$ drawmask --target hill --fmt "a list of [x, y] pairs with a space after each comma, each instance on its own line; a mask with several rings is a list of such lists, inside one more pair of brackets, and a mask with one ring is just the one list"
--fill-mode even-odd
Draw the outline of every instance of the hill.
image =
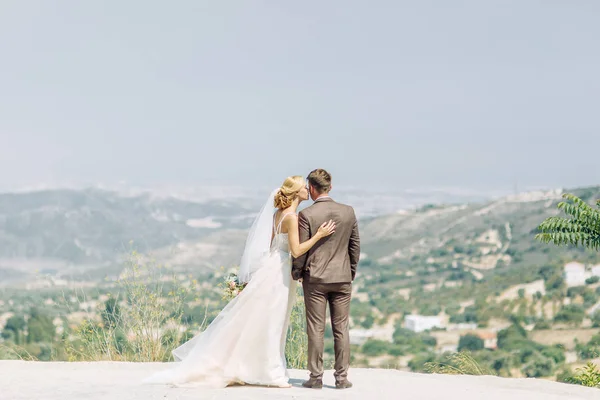
[[[133, 248], [142, 253], [150, 253], [161, 262], [195, 271], [210, 270], [222, 265], [228, 267], [238, 262], [245, 238], [245, 233], [256, 210], [256, 200], [248, 201], [238, 198], [195, 201], [141, 194], [124, 196], [115, 192], [93, 189], [79, 190], [49, 190], [36, 192], [0, 194], [0, 275], [5, 283], [30, 279], [33, 272], [77, 279], [98, 279], [118, 269], [125, 255]], [[473, 276], [476, 280], [490, 273], [530, 265], [541, 265], [557, 256], [557, 251], [533, 241], [532, 232], [544, 217], [557, 214], [556, 204], [560, 199], [561, 190], [546, 192], [532, 192], [491, 201], [445, 205], [429, 204], [417, 209], [360, 219], [363, 251], [366, 255], [363, 271], [368, 271], [371, 264], [392, 265], [395, 270], [411, 269], [414, 273], [423, 268], [436, 269], [436, 276], [442, 278], [451, 274]], [[394, 201], [400, 206], [407, 204], [406, 195], [378, 195], [384, 204], [379, 210], [390, 210]], [[600, 187], [573, 190], [588, 200], [600, 196]], [[369, 204], [380, 201], [376, 198], [367, 203], [363, 198], [359, 203], [362, 210], [378, 208]], [[344, 193], [343, 201], [358, 201], [355, 193]], [[422, 201], [436, 196], [417, 194], [413, 201]], [[583, 252], [574, 251], [568, 256], [583, 257]]]
[[[567, 262], [575, 260], [591, 264], [600, 263], [600, 258], [597, 253], [575, 248], [561, 248], [536, 242], [534, 238], [538, 224], [549, 216], [558, 215], [557, 203], [561, 201], [562, 189], [545, 192], [535, 192], [502, 198], [491, 202], [454, 205], [428, 205], [414, 211], [406, 211], [361, 221], [362, 250], [364, 254], [362, 271], [364, 280], [360, 286], [366, 291], [384, 294], [386, 298], [407, 298], [410, 293], [439, 292], [435, 295], [419, 297], [421, 311], [434, 301], [444, 305], [443, 292], [451, 292], [454, 302], [463, 298], [498, 296], [511, 286], [546, 280]], [[600, 197], [600, 186], [569, 190], [589, 202]]]
[[[233, 236], [232, 242], [236, 244], [243, 240], [244, 232], [251, 220], [254, 211], [246, 208], [243, 202], [226, 201], [222, 199], [194, 202], [170, 198], [161, 198], [148, 195], [125, 196], [102, 190], [89, 189], [85, 190], [55, 190], [25, 193], [0, 194], [0, 273], [3, 283], [29, 280], [34, 271], [42, 274], [79, 279], [86, 276], [95, 276], [99, 280], [109, 271], [119, 270], [123, 256], [134, 248], [141, 252], [173, 253], [178, 249], [185, 249], [187, 243], [202, 243], [205, 256], [194, 261], [193, 266], [214, 267], [210, 260], [212, 255], [219, 252], [218, 244], [211, 246], [215, 242], [228, 242], [229, 235]], [[222, 253], [229, 254], [229, 247]]]
[[[429, 204], [413, 209], [359, 219], [363, 255], [354, 287], [351, 314], [352, 365], [359, 367], [383, 367], [425, 372], [429, 362], [446, 363], [448, 354], [464, 348], [471, 350], [476, 361], [496, 375], [515, 377], [548, 377], [564, 381], [574, 374], [573, 370], [591, 360], [600, 365], [600, 277], [592, 277], [592, 266], [600, 263], [600, 254], [576, 248], [559, 248], [534, 241], [536, 226], [547, 217], [558, 214], [557, 206], [563, 190], [514, 195], [491, 201], [454, 204]], [[181, 285], [186, 289], [175, 323], [179, 332], [191, 334], [214, 317], [224, 305], [223, 292], [219, 285], [229, 268], [237, 264], [252, 215], [248, 208], [234, 201], [208, 200], [200, 202], [140, 195], [125, 197], [110, 191], [56, 191], [0, 196], [3, 205], [0, 217], [0, 234], [6, 239], [0, 246], [0, 304], [4, 309], [0, 317], [0, 330], [11, 319], [10, 329], [1, 331], [8, 342], [26, 343], [27, 351], [40, 360], [66, 360], [60, 333], [71, 332], [70, 339], [90, 323], [95, 324], [103, 319], [111, 298], [119, 299], [122, 310], [129, 307], [127, 291], [147, 285], [159, 304], [168, 304]], [[137, 272], [135, 286], [123, 287], [122, 270], [132, 247], [142, 254], [135, 259], [146, 266], [152, 258], [170, 268], [146, 275]], [[51, 320], [57, 330], [50, 329], [54, 343], [38, 343], [44, 335], [26, 341], [24, 335], [32, 313], [40, 316], [35, 323]], [[565, 280], [564, 265], [575, 260], [588, 278], [576, 284]], [[600, 186], [569, 190], [589, 202], [600, 197]], [[334, 351], [329, 328], [327, 332], [325, 365], [331, 365]], [[0, 352], [0, 357], [15, 358], [15, 352]]]

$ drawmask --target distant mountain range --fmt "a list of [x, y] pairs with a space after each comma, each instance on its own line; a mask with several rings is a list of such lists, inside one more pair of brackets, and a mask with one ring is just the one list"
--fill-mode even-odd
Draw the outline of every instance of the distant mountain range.
[[[124, 255], [134, 249], [140, 252], [152, 254], [158, 261], [196, 270], [235, 265], [240, 257], [247, 229], [264, 199], [263, 192], [244, 196], [222, 195], [195, 200], [145, 193], [120, 193], [97, 189], [57, 189], [38, 191], [0, 194], [0, 282], [9, 283], [28, 279], [33, 272], [78, 277], [92, 275], [99, 278], [109, 271], [117, 271]], [[483, 250], [452, 258], [465, 261], [475, 269], [484, 270], [492, 269], [499, 263], [514, 263], [513, 251], [532, 245], [532, 230], [547, 216], [557, 214], [556, 205], [563, 191], [533, 192], [486, 201], [474, 194], [427, 191], [411, 193], [401, 192], [377, 193], [348, 190], [337, 194], [339, 200], [355, 206], [361, 218], [361, 233], [364, 251], [369, 259], [382, 263], [388, 263], [430, 253], [442, 248], [452, 251], [476, 247]], [[600, 187], [573, 190], [587, 198], [600, 197]]]
[[123, 255], [134, 248], [143, 253], [159, 250], [182, 243], [209, 240], [214, 231], [242, 231], [247, 228], [255, 210], [246, 209], [243, 203], [231, 202], [223, 199], [199, 203], [169, 198], [156, 198], [146, 194], [127, 197], [113, 192], [92, 189], [82, 190], [54, 190], [0, 195], [0, 266], [6, 276], [17, 276], [21, 273], [30, 272], [32, 264], [48, 273], [54, 273], [65, 267], [74, 266], [80, 270], [91, 268], [113, 267], [120, 262]]
[[[401, 209], [411, 209], [426, 204], [450, 204], [470, 202], [481, 202], [507, 195], [509, 191], [501, 189], [474, 189], [455, 187], [424, 187], [408, 189], [397, 189], [393, 183], [386, 189], [376, 189], [361, 187], [336, 187], [333, 194], [337, 200], [352, 205], [361, 217], [375, 216], [393, 213]], [[24, 194], [67, 191], [73, 192], [88, 191], [108, 192], [124, 197], [150, 196], [154, 199], [164, 199], [173, 198], [183, 201], [203, 204], [212, 202], [225, 200], [232, 203], [239, 204], [250, 210], [256, 210], [262, 206], [267, 195], [274, 188], [266, 187], [204, 186], [183, 186], [179, 185], [148, 187], [139, 187], [123, 185], [99, 185], [91, 187], [82, 187], [75, 185], [60, 187], [43, 186], [28, 187], [12, 190], [5, 190], [4, 193], [17, 194]]]

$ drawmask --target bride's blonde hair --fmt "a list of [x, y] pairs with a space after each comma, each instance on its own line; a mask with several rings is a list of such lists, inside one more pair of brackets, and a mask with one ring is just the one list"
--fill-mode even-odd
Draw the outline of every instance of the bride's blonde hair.
[[285, 179], [285, 180], [277, 192], [274, 199], [274, 206], [281, 210], [290, 207], [292, 203], [297, 196], [299, 192], [305, 185], [305, 181], [302, 176], [296, 175], [298, 176], [291, 176]]

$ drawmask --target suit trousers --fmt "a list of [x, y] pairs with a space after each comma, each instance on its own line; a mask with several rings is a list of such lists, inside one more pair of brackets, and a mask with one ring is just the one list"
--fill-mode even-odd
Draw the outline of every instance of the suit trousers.
[[336, 382], [346, 380], [350, 362], [349, 316], [352, 288], [352, 283], [310, 283], [303, 281], [303, 287], [306, 315], [308, 342], [308, 368], [310, 372], [310, 377], [314, 379], [322, 379], [323, 370], [324, 335], [325, 329], [327, 304], [329, 304], [330, 314], [334, 340], [335, 362], [335, 371], [334, 375]]

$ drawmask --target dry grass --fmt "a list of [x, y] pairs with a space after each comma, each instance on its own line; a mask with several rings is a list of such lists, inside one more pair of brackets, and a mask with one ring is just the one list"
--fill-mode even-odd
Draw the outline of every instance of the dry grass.
[[172, 286], [168, 292], [163, 278], [167, 272], [165, 268], [152, 262], [143, 263], [141, 256], [133, 252], [127, 261], [125, 269], [117, 283], [118, 292], [110, 301], [111, 309], [102, 308], [97, 311], [101, 318], [90, 315], [72, 332], [65, 342], [65, 348], [70, 361], [95, 361], [100, 360], [149, 362], [170, 360], [172, 350], [178, 346], [184, 338], [185, 329], [182, 329], [181, 320], [188, 291], [174, 278], [168, 281]]
[[[151, 262], [142, 262], [142, 257], [133, 252], [127, 262], [126, 267], [117, 283], [117, 294], [112, 296], [106, 304], [110, 303], [110, 309], [101, 303], [95, 313], [88, 313], [87, 317], [72, 331], [65, 341], [65, 349], [70, 361], [109, 361], [162, 362], [172, 360], [172, 351], [190, 337], [188, 328], [182, 324], [183, 311], [189, 294], [188, 290], [175, 279], [164, 280], [167, 269]], [[300, 294], [292, 311], [285, 351], [288, 368], [306, 369], [307, 364], [306, 350], [308, 345], [303, 300]], [[206, 325], [206, 317], [199, 327], [194, 327], [194, 333], [201, 332]], [[87, 302], [84, 295], [78, 295], [79, 303]], [[170, 285], [170, 290], [166, 289], [165, 282]], [[232, 297], [225, 293], [225, 297]]]
[[292, 310], [285, 351], [288, 368], [297, 369], [307, 369], [307, 360], [308, 338], [306, 332], [306, 324], [304, 304], [302, 296], [297, 296], [297, 301]]
[[490, 370], [482, 366], [473, 358], [469, 352], [460, 352], [452, 354], [447, 357], [448, 363], [433, 362], [425, 364], [425, 371], [429, 373], [461, 375], [497, 375]]
[[17, 359], [23, 361], [38, 361], [38, 358], [29, 353], [26, 349], [18, 345], [11, 343], [7, 345], [3, 344], [0, 344], [0, 360], [6, 360]]

